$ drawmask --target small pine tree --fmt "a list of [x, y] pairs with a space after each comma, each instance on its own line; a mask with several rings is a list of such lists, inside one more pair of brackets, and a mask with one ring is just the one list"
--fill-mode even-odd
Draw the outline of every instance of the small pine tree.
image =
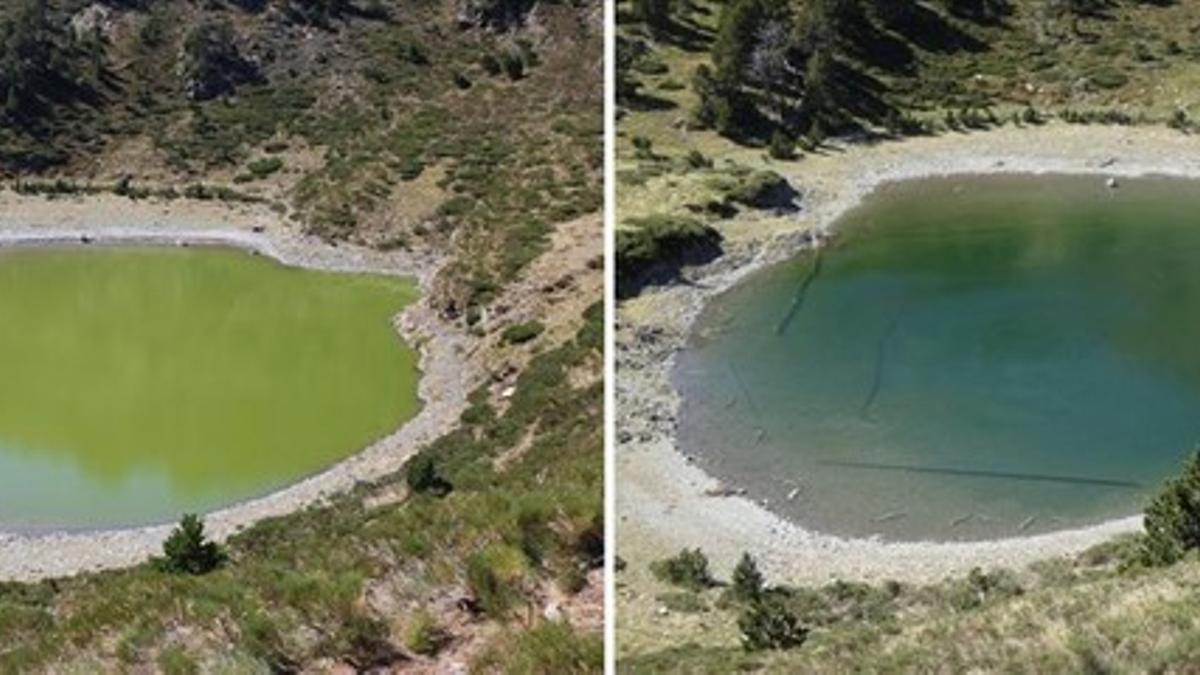
[[159, 567], [165, 571], [173, 573], [199, 575], [205, 574], [216, 569], [226, 560], [226, 556], [218, 544], [206, 538], [203, 521], [194, 514], [186, 514], [182, 519], [179, 525], [163, 544], [164, 557], [159, 561]]
[[744, 553], [734, 570], [732, 578], [733, 585], [732, 589], [734, 597], [739, 601], [748, 602], [757, 601], [761, 598], [764, 587], [764, 578], [756, 563], [749, 553]]
[[765, 600], [753, 603], [742, 612], [738, 619], [738, 627], [742, 634], [742, 644], [745, 651], [784, 650], [799, 647], [807, 640], [809, 630], [801, 625], [797, 617], [777, 600]]
[[438, 496], [444, 496], [452, 490], [452, 486], [439, 472], [434, 458], [425, 453], [421, 453], [412, 459], [406, 473], [407, 484], [414, 493], [423, 494], [432, 494]]
[[1163, 488], [1146, 509], [1144, 516], [1145, 534], [1142, 539], [1141, 556], [1143, 563], [1154, 566], [1168, 565], [1177, 561], [1188, 552], [1200, 548], [1200, 450], [1193, 452], [1180, 476], [1168, 480]]

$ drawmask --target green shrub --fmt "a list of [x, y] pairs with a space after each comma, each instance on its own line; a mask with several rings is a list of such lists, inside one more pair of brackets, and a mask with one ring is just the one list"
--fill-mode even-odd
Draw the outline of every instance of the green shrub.
[[525, 597], [521, 587], [521, 582], [527, 567], [527, 563], [521, 551], [510, 546], [497, 544], [471, 556], [467, 563], [467, 585], [476, 600], [485, 613], [494, 618], [502, 618]]
[[254, 611], [242, 617], [239, 621], [239, 643], [244, 650], [267, 663], [276, 672], [285, 672], [295, 668], [294, 660], [289, 653], [277, 623], [264, 611]]
[[1187, 132], [1191, 126], [1191, 122], [1185, 110], [1177, 109], [1172, 115], [1168, 122], [1169, 127], [1177, 130]]
[[707, 558], [700, 549], [683, 549], [677, 556], [652, 563], [650, 568], [655, 577], [662, 581], [696, 591], [705, 590], [715, 583], [709, 571], [709, 563]]
[[454, 486], [440, 474], [435, 460], [429, 453], [420, 452], [410, 461], [406, 471], [406, 481], [411, 491], [418, 494], [429, 494], [437, 496], [443, 496], [450, 493]]
[[742, 612], [737, 621], [743, 647], [747, 651], [778, 650], [792, 649], [800, 646], [806, 641], [809, 631], [789, 609], [775, 599], [768, 598], [761, 601], [753, 603]]
[[248, 171], [255, 177], [261, 179], [269, 176], [277, 172], [283, 168], [284, 164], [283, 160], [277, 157], [270, 157], [256, 160], [250, 163], [247, 167]]
[[719, 240], [719, 236], [715, 230], [690, 216], [654, 215], [625, 221], [628, 228], [617, 230], [617, 257], [623, 273], [631, 265], [642, 264], [678, 254], [691, 245]]
[[949, 600], [952, 606], [960, 610], [974, 609], [983, 605], [990, 600], [1014, 597], [1023, 593], [1023, 589], [1010, 571], [998, 570], [991, 572], [984, 572], [979, 568], [973, 568], [965, 578], [955, 583], [951, 588]]
[[542, 622], [530, 629], [502, 638], [488, 649], [473, 665], [472, 672], [572, 675], [581, 675], [602, 672], [604, 668], [604, 647], [602, 637], [592, 634], [580, 634], [568, 622]]
[[757, 208], [768, 207], [775, 203], [779, 194], [788, 192], [791, 188], [785, 178], [773, 171], [766, 170], [754, 172], [742, 178], [727, 196], [731, 201]]
[[635, 158], [643, 160], [652, 160], [657, 158], [653, 151], [653, 145], [652, 140], [644, 136], [639, 135], [632, 137], [632, 143], [635, 149]]
[[732, 593], [737, 600], [745, 602], [754, 601], [761, 598], [764, 587], [764, 578], [753, 558], [748, 553], [744, 553], [734, 570], [732, 580]]
[[428, 612], [421, 611], [413, 618], [408, 627], [406, 634], [405, 643], [408, 649], [414, 653], [426, 656], [435, 656], [440, 651], [447, 641], [447, 636], [445, 632]]
[[359, 673], [386, 665], [396, 660], [399, 656], [389, 640], [389, 630], [387, 624], [376, 618], [359, 613], [353, 613], [338, 627], [337, 631], [321, 650], [328, 656], [343, 660], [356, 668]]
[[1095, 70], [1091, 73], [1090, 80], [1097, 86], [1106, 89], [1113, 89], [1121, 87], [1128, 83], [1129, 78], [1125, 73], [1110, 66], [1105, 66]]
[[545, 326], [541, 323], [537, 321], [530, 321], [512, 325], [506, 328], [502, 335], [502, 339], [507, 343], [511, 345], [523, 344], [532, 341], [541, 335], [545, 331]]
[[1196, 450], [1188, 460], [1181, 475], [1168, 480], [1146, 509], [1144, 516], [1145, 535], [1142, 540], [1140, 557], [1145, 564], [1155, 566], [1168, 565], [1177, 561], [1190, 551], [1200, 548], [1200, 450]]
[[796, 155], [795, 148], [796, 144], [794, 139], [789, 135], [781, 130], [776, 130], [772, 135], [768, 149], [769, 156], [775, 159], [782, 160], [789, 160], [794, 159]]
[[419, 157], [408, 157], [400, 162], [399, 171], [401, 180], [406, 181], [416, 180], [425, 170], [425, 164]]
[[222, 565], [226, 558], [225, 554], [218, 544], [207, 539], [202, 520], [194, 514], [186, 514], [182, 519], [179, 525], [163, 544], [164, 557], [159, 560], [160, 569], [173, 573], [200, 575], [210, 572]]
[[689, 168], [694, 169], [704, 169], [713, 167], [713, 161], [698, 150], [692, 148], [686, 156], [686, 162]]
[[158, 669], [165, 675], [195, 675], [200, 672], [199, 666], [180, 646], [173, 646], [165, 649], [159, 654], [157, 661]]
[[483, 55], [480, 59], [480, 65], [488, 75], [495, 76], [501, 73], [503, 69], [499, 59], [493, 54], [489, 53]]
[[502, 69], [509, 79], [514, 81], [522, 79], [526, 73], [526, 64], [522, 54], [519, 50], [513, 49], [507, 49], [501, 52], [499, 62]]

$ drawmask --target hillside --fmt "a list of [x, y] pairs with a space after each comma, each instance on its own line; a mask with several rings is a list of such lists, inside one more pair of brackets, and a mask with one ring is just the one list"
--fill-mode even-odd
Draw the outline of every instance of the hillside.
[[823, 672], [1195, 672], [1195, 655], [1200, 646], [1200, 625], [1188, 608], [1196, 603], [1200, 568], [1194, 558], [1165, 570], [1120, 572], [1118, 562], [1127, 540], [1090, 550], [1074, 559], [1049, 561], [1022, 572], [989, 571], [927, 585], [834, 583], [818, 588], [781, 589], [787, 604], [800, 610], [809, 633], [803, 645], [792, 650], [748, 652], [742, 648], [738, 604], [730, 600], [727, 587], [693, 592], [652, 581], [653, 592], [667, 612], [622, 615], [620, 673]]
[[[754, 213], [734, 195], [744, 177], [763, 168], [782, 174], [803, 172], [806, 158], [826, 156], [845, 140], [876, 142], [1045, 125], [1170, 126], [1186, 132], [1200, 114], [1200, 96], [1193, 84], [1200, 78], [1200, 48], [1193, 29], [1200, 25], [1200, 8], [1185, 2], [995, 0], [895, 2], [820, 0], [795, 4], [750, 0], [722, 4], [699, 1], [670, 6], [650, 0], [628, 0], [618, 4], [618, 138], [619, 226], [631, 234], [643, 218], [674, 222], [674, 229], [687, 230], [689, 217], [702, 224], [729, 223], [736, 212]], [[645, 266], [635, 253], [621, 271], [626, 277]], [[642, 249], [629, 233], [621, 251]], [[695, 243], [709, 248], [710, 234]]]
[[21, 63], [20, 67], [0, 67], [7, 108], [0, 129], [0, 171], [11, 177], [58, 178], [175, 195], [209, 196], [192, 186], [211, 184], [213, 195], [268, 200], [303, 230], [326, 238], [393, 248], [445, 248], [452, 237], [465, 254], [445, 275], [446, 308], [462, 312], [482, 302], [535, 256], [553, 224], [599, 209], [601, 93], [591, 86], [601, 69], [597, 6], [498, 2], [397, 3], [380, 0], [244, 0], [237, 2], [104, 2], [23, 0], [8, 8], [0, 63]]
[[[907, 561], [888, 558], [885, 544], [862, 555], [821, 538], [792, 540], [779, 520], [698, 468], [699, 458], [677, 452], [678, 402], [663, 364], [687, 343], [696, 309], [746, 271], [801, 250], [867, 192], [887, 180], [952, 171], [1030, 170], [1100, 173], [1138, 167], [1189, 167], [1200, 96], [1193, 84], [1200, 75], [1200, 6], [1187, 2], [992, 0], [845, 0], [686, 2], [624, 0], [618, 3], [618, 255], [620, 296], [617, 342], [618, 386], [618, 670], [622, 672], [1194, 672], [1200, 626], [1186, 613], [1196, 594], [1194, 553], [1164, 569], [1128, 563], [1137, 539], [1123, 538], [1068, 555], [1046, 553], [1033, 565], [1003, 546], [964, 561], [949, 554], [911, 561], [910, 578], [888, 581]], [[761, 591], [753, 602], [737, 595], [749, 576], [735, 565], [744, 551], [754, 554]]]
[[603, 536], [601, 231], [602, 29], [596, 3], [360, 0], [22, 0], [0, 8], [0, 171], [10, 200], [43, 201], [42, 210], [99, 203], [107, 215], [144, 206], [205, 214], [270, 208], [295, 236], [313, 235], [337, 247], [403, 253], [429, 275], [418, 315], [420, 341], [452, 338], [464, 373], [476, 373], [467, 408], [450, 433], [423, 449], [410, 467], [294, 514], [264, 521], [229, 539], [225, 565], [203, 576], [171, 574], [152, 564], [31, 583], [0, 583], [0, 672], [596, 672], [602, 661]]

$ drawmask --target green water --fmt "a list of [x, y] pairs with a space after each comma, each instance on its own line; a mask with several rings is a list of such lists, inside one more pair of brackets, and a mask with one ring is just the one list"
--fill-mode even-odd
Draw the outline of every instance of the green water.
[[821, 532], [904, 540], [964, 540], [1045, 532], [1135, 514], [1163, 478], [1173, 473], [1200, 437], [1200, 191], [1195, 183], [1164, 179], [1127, 180], [1110, 192], [1099, 178], [974, 177], [902, 183], [879, 191], [837, 225], [841, 238], [816, 260], [812, 255], [762, 271], [715, 300], [700, 318], [691, 346], [681, 354], [674, 376], [685, 398], [680, 427], [682, 446], [713, 474], [749, 489], [778, 513]]
[[391, 432], [419, 410], [417, 357], [396, 335], [390, 319], [417, 295], [410, 280], [294, 269], [240, 251], [192, 248], [182, 249], [69, 249], [0, 252], [0, 529], [94, 528], [169, 521], [188, 511], [205, 511], [271, 492], [332, 465]]

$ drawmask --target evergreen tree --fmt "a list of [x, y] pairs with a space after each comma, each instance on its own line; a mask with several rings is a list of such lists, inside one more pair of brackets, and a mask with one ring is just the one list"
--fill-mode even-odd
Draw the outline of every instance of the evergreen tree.
[[217, 543], [208, 540], [205, 534], [203, 522], [195, 514], [187, 514], [182, 519], [180, 524], [163, 544], [164, 557], [159, 562], [160, 568], [167, 572], [197, 575], [205, 574], [219, 567], [224, 561], [226, 556]]
[[1175, 562], [1189, 552], [1200, 548], [1200, 451], [1195, 451], [1188, 461], [1182, 475], [1169, 480], [1147, 508], [1144, 515], [1145, 534], [1142, 541], [1141, 551], [1143, 562], [1150, 565], [1167, 565]]
[[55, 40], [55, 31], [49, 19], [46, 0], [22, 0], [12, 12], [7, 20], [0, 23], [0, 94], [3, 98], [4, 113], [9, 119], [20, 120], [28, 114], [36, 100], [39, 87], [45, 84], [57, 69], [67, 70], [65, 60], [61, 56]]
[[753, 603], [738, 617], [738, 627], [742, 634], [743, 648], [747, 651], [758, 651], [770, 649], [779, 650], [791, 649], [801, 646], [807, 639], [809, 630], [801, 625], [797, 617], [780, 602], [776, 600], [765, 600]]
[[764, 587], [764, 578], [751, 555], [747, 551], [742, 557], [734, 570], [732, 578], [733, 584], [732, 588], [734, 596], [739, 600], [745, 602], [757, 601], [761, 598]]
[[731, 0], [722, 7], [716, 37], [712, 51], [712, 58], [718, 79], [727, 84], [740, 83], [745, 73], [757, 40], [758, 33], [763, 28], [771, 14], [768, 5], [769, 0]]
[[652, 32], [663, 32], [671, 26], [671, 0], [633, 0], [634, 11], [638, 18], [648, 26]]

